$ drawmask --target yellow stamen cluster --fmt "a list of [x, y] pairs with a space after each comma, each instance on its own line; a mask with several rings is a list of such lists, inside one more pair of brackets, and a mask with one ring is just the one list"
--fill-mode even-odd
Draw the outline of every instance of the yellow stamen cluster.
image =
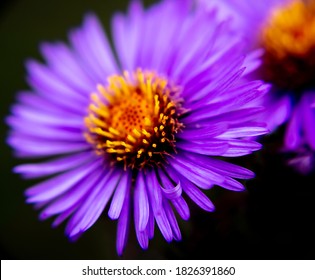
[[154, 166], [163, 165], [166, 161], [165, 156], [176, 152], [175, 145], [175, 136], [179, 131], [182, 126], [178, 119], [182, 111], [181, 102], [178, 98], [179, 89], [174, 86], [170, 85], [166, 79], [162, 78], [151, 72], [144, 72], [140, 69], [133, 73], [125, 72], [123, 76], [115, 75], [108, 79], [108, 86], [98, 85], [98, 93], [92, 93], [91, 97], [92, 101], [89, 107], [89, 113], [85, 120], [87, 131], [85, 134], [86, 140], [94, 146], [97, 154], [104, 155], [108, 155], [112, 159], [113, 163], [123, 163], [124, 167], [135, 168], [140, 169], [146, 166]]
[[286, 88], [298, 90], [314, 84], [315, 56], [315, 0], [305, 1], [298, 0], [290, 2], [288, 5], [274, 10], [264, 28], [262, 34], [262, 45], [265, 50], [265, 54], [263, 58], [263, 75], [266, 80], [286, 89]]

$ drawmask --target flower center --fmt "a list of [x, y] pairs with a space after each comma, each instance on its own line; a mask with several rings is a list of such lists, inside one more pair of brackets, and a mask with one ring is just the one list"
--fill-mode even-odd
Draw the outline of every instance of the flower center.
[[315, 1], [303, 1], [295, 1], [282, 8], [274, 10], [262, 33], [262, 45], [265, 50], [265, 54], [263, 58], [262, 75], [265, 80], [272, 83], [285, 90], [291, 90], [300, 91], [308, 87], [315, 86], [315, 78], [314, 74], [315, 70]]
[[131, 73], [125, 72], [123, 76], [117, 75], [112, 76], [108, 79], [109, 85], [106, 87], [98, 85], [98, 93], [94, 93], [90, 96], [92, 101], [89, 107], [89, 113], [85, 120], [87, 131], [85, 134], [86, 140], [94, 146], [97, 154], [111, 157], [113, 163], [123, 163], [125, 170], [127, 167], [141, 169], [146, 166], [160, 166], [166, 163], [166, 156], [176, 153], [175, 144], [175, 136], [183, 126], [178, 119], [183, 111], [181, 106], [182, 102], [178, 97], [179, 92], [179, 88], [172, 85], [164, 78], [158, 76], [154, 73], [140, 70], [135, 71], [137, 72]]

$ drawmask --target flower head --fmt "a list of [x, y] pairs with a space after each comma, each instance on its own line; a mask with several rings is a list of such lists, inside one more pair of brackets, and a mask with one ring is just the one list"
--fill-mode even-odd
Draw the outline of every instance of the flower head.
[[233, 33], [242, 34], [246, 39], [248, 50], [263, 49], [262, 63], [255, 77], [264, 80], [272, 85], [272, 94], [262, 100], [268, 110], [262, 116], [271, 130], [287, 121], [284, 143], [284, 150], [295, 153], [298, 157], [289, 163], [299, 162], [298, 169], [304, 173], [311, 170], [315, 151], [315, 111], [314, 107], [315, 97], [315, 80], [314, 76], [315, 68], [315, 1], [289, 0], [250, 1], [244, 0], [236, 1], [232, 0], [216, 1], [199, 0], [212, 8], [216, 6], [220, 12], [222, 17], [231, 17], [235, 21]]
[[126, 71], [123, 76], [119, 75], [112, 76], [108, 80], [108, 87], [98, 86], [99, 94], [92, 94], [92, 102], [89, 107], [90, 112], [85, 120], [88, 131], [86, 134], [87, 141], [95, 146], [97, 153], [106, 156], [110, 155], [114, 164], [118, 162], [122, 162], [125, 170], [129, 168], [134, 169], [142, 169], [146, 167], [158, 167], [163, 165], [167, 156], [176, 153], [175, 136], [183, 126], [179, 119], [181, 115], [184, 111], [181, 107], [182, 100], [179, 100], [180, 89], [170, 85], [167, 79], [158, 77], [155, 73], [145, 72], [139, 69], [131, 75]]
[[140, 246], [145, 249], [153, 236], [155, 222], [167, 241], [180, 240], [181, 236], [174, 209], [184, 221], [190, 217], [189, 209], [186, 200], [190, 199], [206, 211], [214, 211], [214, 205], [201, 190], [207, 190], [217, 185], [230, 190], [240, 191], [244, 189], [243, 185], [235, 179], [251, 179], [254, 175], [252, 171], [216, 158], [242, 156], [260, 149], [260, 144], [247, 138], [267, 133], [266, 125], [253, 121], [263, 108], [252, 105], [254, 100], [260, 98], [269, 88], [259, 81], [248, 81], [242, 78], [245, 68], [252, 69], [258, 62], [254, 59], [244, 60], [241, 44], [227, 35], [228, 25], [224, 22], [217, 23], [215, 11], [193, 10], [188, 1], [169, 1], [165, 0], [144, 11], [139, 1], [133, 1], [127, 15], [118, 14], [113, 17], [112, 32], [118, 61], [115, 60], [106, 37], [97, 18], [90, 14], [86, 16], [83, 26], [70, 32], [70, 47], [63, 43], [43, 44], [41, 50], [46, 61], [45, 65], [32, 60], [27, 63], [28, 81], [33, 90], [19, 93], [8, 120], [11, 130], [8, 141], [18, 156], [25, 158], [39, 158], [47, 161], [19, 165], [14, 170], [27, 178], [49, 177], [26, 191], [27, 201], [43, 209], [40, 215], [42, 220], [55, 215], [54, 227], [67, 220], [66, 233], [71, 239], [75, 239], [92, 226], [109, 203], [108, 217], [118, 221], [117, 238], [117, 250], [120, 255], [126, 243], [130, 216], [134, 215], [134, 227]]

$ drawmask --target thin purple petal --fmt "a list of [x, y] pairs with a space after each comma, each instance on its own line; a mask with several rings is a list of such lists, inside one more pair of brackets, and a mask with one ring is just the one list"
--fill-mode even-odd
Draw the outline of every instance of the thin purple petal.
[[122, 209], [128, 189], [130, 188], [131, 180], [131, 172], [128, 172], [128, 171], [123, 173], [122, 177], [117, 187], [108, 212], [108, 216], [112, 219], [118, 219], [122, 210]]

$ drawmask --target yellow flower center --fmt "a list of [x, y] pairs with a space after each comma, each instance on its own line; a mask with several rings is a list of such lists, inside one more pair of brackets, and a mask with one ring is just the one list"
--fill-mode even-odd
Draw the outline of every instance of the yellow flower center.
[[86, 140], [94, 146], [97, 154], [103, 155], [107, 155], [112, 159], [113, 163], [122, 163], [126, 169], [127, 167], [140, 169], [146, 166], [156, 166], [163, 165], [166, 161], [165, 156], [176, 152], [175, 145], [175, 136], [180, 130], [182, 126], [178, 119], [183, 110], [181, 106], [182, 102], [178, 97], [179, 92], [179, 88], [172, 85], [164, 78], [157, 76], [155, 73], [138, 70], [132, 74], [125, 72], [123, 76], [115, 75], [108, 79], [108, 86], [98, 85], [98, 92], [91, 95], [92, 102], [89, 106], [89, 113], [85, 120], [87, 131], [85, 134]]
[[263, 60], [262, 74], [264, 79], [275, 84], [279, 87], [285, 89], [301, 90], [307, 87], [315, 85], [314, 77], [315, 65], [315, 1], [294, 1], [283, 7], [274, 10], [264, 28], [262, 34], [262, 45], [265, 49], [265, 53]]

